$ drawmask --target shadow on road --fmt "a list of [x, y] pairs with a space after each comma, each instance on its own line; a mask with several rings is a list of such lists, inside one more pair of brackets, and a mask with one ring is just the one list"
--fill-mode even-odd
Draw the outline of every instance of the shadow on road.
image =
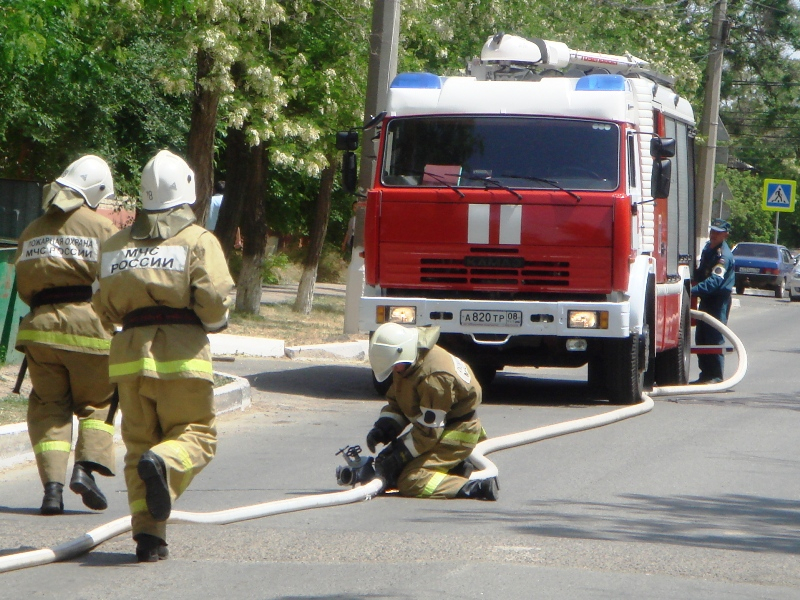
[[[618, 503], [577, 502], [573, 500], [554, 498], [532, 502], [528, 511], [481, 512], [474, 517], [484, 522], [494, 521], [517, 533], [546, 537], [646, 543], [753, 552], [769, 552], [796, 555], [800, 554], [800, 504], [795, 501], [758, 496], [733, 494], [713, 497], [683, 495], [662, 497], [636, 494], [622, 495]], [[463, 511], [442, 511], [452, 520], [462, 522], [468, 518]], [[442, 520], [440, 513], [435, 519]]]
[[[365, 365], [309, 364], [278, 371], [262, 372], [243, 376], [249, 381], [252, 389], [262, 392], [295, 395], [324, 399], [365, 400], [383, 401], [374, 389], [370, 369]], [[584, 381], [537, 377], [515, 372], [502, 372], [497, 374], [493, 383], [484, 388], [484, 401], [488, 403], [552, 406], [590, 406], [607, 403], [593, 395]]]
[[309, 364], [309, 365], [285, 370], [265, 372], [244, 376], [249, 382], [252, 389], [263, 392], [305, 396], [323, 399], [333, 398], [347, 400], [382, 400], [373, 389], [369, 368], [365, 366], [326, 364]]

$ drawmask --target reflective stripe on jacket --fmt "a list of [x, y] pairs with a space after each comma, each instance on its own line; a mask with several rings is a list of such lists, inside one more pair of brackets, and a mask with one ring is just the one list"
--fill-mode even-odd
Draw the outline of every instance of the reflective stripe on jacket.
[[[45, 289], [74, 286], [92, 286], [98, 278], [100, 266], [100, 246], [118, 230], [110, 220], [96, 213], [84, 204], [66, 213], [56, 206], [51, 206], [45, 214], [32, 222], [21, 234], [15, 259], [19, 296], [29, 307], [35, 294]], [[104, 325], [90, 302], [70, 302], [42, 305], [33, 309], [21, 322], [15, 347], [19, 350], [32, 343], [45, 345], [59, 349], [94, 354], [109, 354], [111, 328], [109, 324]]]
[[[439, 443], [475, 445], [478, 441], [478, 436], [459, 429], [469, 429], [468, 425], [477, 420], [472, 414], [481, 402], [482, 390], [475, 376], [468, 365], [439, 346], [434, 345], [438, 335], [426, 340], [421, 336], [424, 346], [420, 349], [418, 360], [404, 372], [393, 374], [393, 382], [387, 394], [388, 404], [381, 410], [381, 416], [390, 416], [402, 424], [411, 423], [412, 427], [410, 433], [404, 436], [404, 440], [412, 455], [417, 456], [431, 450]], [[464, 428], [454, 422], [467, 417]]]
[[193, 310], [204, 326], [185, 324], [151, 325], [130, 328], [116, 334], [111, 345], [109, 373], [111, 381], [116, 382], [143, 376], [161, 379], [198, 378], [213, 381], [210, 346], [206, 331], [221, 328], [226, 322], [233, 284], [221, 247], [213, 234], [196, 225], [189, 225], [168, 239], [133, 239], [129, 228], [110, 238], [103, 248], [98, 310], [114, 323], [121, 325], [126, 314], [143, 307], [162, 306]]

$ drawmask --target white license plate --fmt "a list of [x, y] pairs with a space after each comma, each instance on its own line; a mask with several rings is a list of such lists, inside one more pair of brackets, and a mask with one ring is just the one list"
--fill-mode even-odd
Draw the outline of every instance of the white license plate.
[[460, 315], [460, 321], [461, 325], [476, 326], [474, 325], [493, 326], [501, 326], [522, 327], [522, 311], [492, 310], [461, 310]]
[[760, 269], [759, 268], [749, 267], [740, 267], [739, 271], [740, 273], [751, 274], [756, 274], [760, 273]]

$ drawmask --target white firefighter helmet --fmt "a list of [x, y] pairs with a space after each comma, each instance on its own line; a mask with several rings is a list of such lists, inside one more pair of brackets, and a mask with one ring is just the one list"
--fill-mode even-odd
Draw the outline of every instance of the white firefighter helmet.
[[85, 155], [69, 165], [56, 181], [60, 185], [70, 188], [82, 196], [87, 204], [95, 209], [103, 199], [114, 197], [113, 178], [109, 167], [103, 159], [94, 155]]
[[174, 207], [183, 204], [193, 204], [196, 198], [194, 173], [182, 158], [166, 150], [162, 150], [147, 163], [142, 171], [141, 182], [141, 199], [144, 210], [156, 211]]
[[377, 328], [370, 341], [369, 348], [369, 360], [376, 379], [380, 382], [385, 381], [392, 372], [394, 365], [401, 363], [413, 363], [417, 357], [417, 345], [419, 333], [417, 327], [405, 327], [397, 323], [385, 323]]

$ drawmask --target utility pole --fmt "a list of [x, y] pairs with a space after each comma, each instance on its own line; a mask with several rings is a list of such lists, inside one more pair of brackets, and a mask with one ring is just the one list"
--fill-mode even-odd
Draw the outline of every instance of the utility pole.
[[[366, 123], [384, 109], [387, 105], [389, 85], [397, 72], [397, 51], [399, 35], [401, 0], [373, 0], [372, 25], [370, 40], [370, 51], [364, 116]], [[373, 139], [375, 130], [368, 130], [362, 135], [358, 185], [356, 193], [360, 201], [356, 213], [353, 250], [348, 270], [344, 327], [344, 333], [358, 333], [358, 307], [364, 284], [364, 264], [363, 260], [365, 208], [363, 201], [367, 190], [371, 187], [377, 158], [377, 141]]]
[[695, 226], [696, 248], [702, 248], [703, 241], [707, 238], [711, 211], [717, 143], [718, 139], [720, 92], [724, 48], [729, 34], [729, 24], [726, 18], [727, 0], [718, 0], [714, 7], [711, 28], [710, 46], [706, 72], [706, 81], [702, 121], [700, 134], [706, 139], [706, 147], [700, 149], [697, 188], [697, 201], [695, 215]]

